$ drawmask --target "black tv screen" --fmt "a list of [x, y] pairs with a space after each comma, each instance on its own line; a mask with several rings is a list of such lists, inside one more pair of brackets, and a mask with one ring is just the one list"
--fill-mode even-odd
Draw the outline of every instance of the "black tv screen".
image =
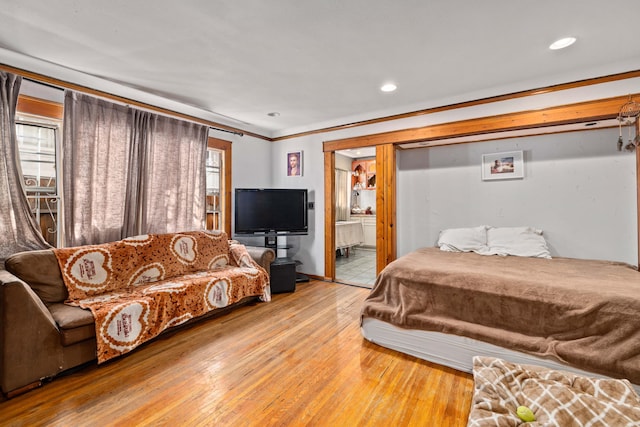
[[278, 233], [297, 234], [308, 234], [307, 189], [235, 189], [235, 234], [274, 234]]

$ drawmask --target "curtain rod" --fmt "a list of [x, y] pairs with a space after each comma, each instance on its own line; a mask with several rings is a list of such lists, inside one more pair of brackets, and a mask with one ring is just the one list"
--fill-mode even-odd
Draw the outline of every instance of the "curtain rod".
[[[41, 85], [58, 90], [63, 91], [65, 90], [65, 88], [51, 83], [34, 79], [28, 77], [22, 76], [23, 80], [25, 80]], [[243, 137], [245, 133], [235, 130], [233, 130], [210, 126], [208, 126], [209, 130], [219, 131], [229, 133]], [[152, 109], [148, 109], [142, 106], [136, 105], [136, 108], [141, 108], [156, 113], [160, 113]], [[175, 117], [169, 112], [162, 114], [168, 116]], [[108, 101], [114, 102], [115, 100], [108, 97], [101, 97], [110, 100]], [[128, 103], [120, 101], [121, 105], [129, 105]], [[189, 121], [194, 121], [193, 119]], [[163, 108], [160, 109], [164, 110]]]
[[27, 77], [22, 76], [22, 79], [28, 81], [55, 89], [60, 91], [64, 91], [64, 88], [53, 84], [51, 83], [40, 81]]
[[244, 135], [244, 133], [232, 130], [224, 129], [223, 128], [211, 127], [210, 125], [209, 129], [212, 130], [225, 132], [229, 133], [243, 137]]

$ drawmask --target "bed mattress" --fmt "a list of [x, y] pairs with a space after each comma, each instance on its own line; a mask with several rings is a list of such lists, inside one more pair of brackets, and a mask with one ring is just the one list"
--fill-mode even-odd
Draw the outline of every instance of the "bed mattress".
[[430, 331], [465, 337], [589, 372], [617, 378], [626, 378], [636, 385], [640, 383], [640, 274], [629, 265], [613, 262], [560, 258], [550, 259], [486, 256], [470, 253], [451, 253], [432, 248], [422, 248], [390, 263], [380, 274], [362, 309], [363, 327], [369, 319], [375, 319], [404, 330]]
[[[560, 362], [505, 348], [478, 340], [462, 336], [451, 335], [438, 332], [410, 329], [404, 329], [373, 318], [363, 318], [361, 332], [364, 338], [378, 345], [431, 362], [465, 372], [471, 373], [473, 369], [473, 358], [477, 356], [500, 358], [515, 363], [533, 365], [551, 369], [561, 370], [592, 378], [610, 378], [607, 376], [576, 368]], [[636, 392], [640, 393], [640, 384], [632, 384]]]

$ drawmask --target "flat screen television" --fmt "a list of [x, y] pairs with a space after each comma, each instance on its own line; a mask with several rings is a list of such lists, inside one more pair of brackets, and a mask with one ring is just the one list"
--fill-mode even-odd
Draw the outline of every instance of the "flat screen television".
[[307, 189], [282, 189], [250, 188], [237, 188], [235, 192], [235, 234], [248, 235], [288, 234], [303, 235], [308, 234]]

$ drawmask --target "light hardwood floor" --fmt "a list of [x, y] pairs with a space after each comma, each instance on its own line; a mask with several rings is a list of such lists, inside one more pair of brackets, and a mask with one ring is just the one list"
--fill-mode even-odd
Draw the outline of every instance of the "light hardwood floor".
[[274, 295], [273, 301], [242, 307], [220, 317], [201, 321], [162, 336], [127, 355], [101, 365], [92, 364], [73, 373], [59, 377], [39, 388], [0, 404], [0, 424], [32, 426], [184, 425], [195, 426], [466, 426], [474, 383], [471, 376], [380, 347], [363, 339], [359, 329], [360, 307], [369, 290], [335, 283], [312, 281], [299, 284], [295, 293]]

